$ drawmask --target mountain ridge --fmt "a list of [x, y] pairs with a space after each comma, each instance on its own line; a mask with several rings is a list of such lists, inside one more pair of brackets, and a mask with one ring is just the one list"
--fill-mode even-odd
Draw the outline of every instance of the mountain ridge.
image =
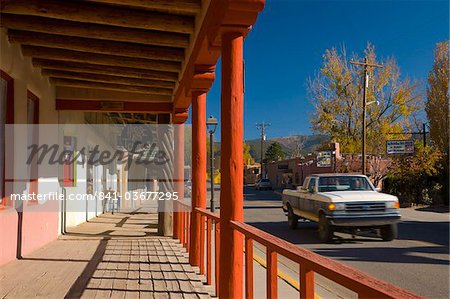
[[[330, 139], [329, 136], [323, 135], [318, 135], [315, 134], [311, 135], [297, 135], [280, 137], [276, 137], [265, 140], [264, 145], [264, 153], [267, 149], [271, 143], [276, 142], [280, 143], [284, 152], [286, 153], [286, 158], [290, 158], [295, 151], [299, 152], [302, 154], [306, 154], [310, 152], [314, 152], [318, 147], [324, 143], [329, 142]], [[257, 163], [260, 161], [260, 147], [261, 139], [251, 139], [243, 141], [250, 146], [250, 153]]]

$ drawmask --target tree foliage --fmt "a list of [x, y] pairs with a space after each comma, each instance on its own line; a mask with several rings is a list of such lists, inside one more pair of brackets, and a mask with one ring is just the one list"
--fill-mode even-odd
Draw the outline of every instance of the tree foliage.
[[427, 98], [425, 108], [430, 128], [430, 138], [434, 147], [442, 153], [442, 157], [439, 162], [442, 167], [442, 170], [439, 176], [439, 181], [443, 187], [442, 192], [444, 203], [449, 204], [449, 149], [449, 99], [449, 79], [450, 81], [449, 58], [450, 54], [449, 47], [449, 41], [445, 41], [437, 44], [434, 54], [434, 63], [428, 77]]
[[250, 151], [250, 145], [249, 145], [245, 143], [243, 145], [243, 161], [244, 165], [250, 165], [255, 163], [254, 159], [251, 154]]
[[284, 159], [285, 157], [285, 153], [282, 148], [281, 144], [278, 142], [274, 142], [270, 144], [270, 145], [267, 149], [265, 155], [265, 159], [269, 162], [279, 161]]
[[298, 134], [299, 135], [296, 135], [288, 137], [293, 144], [293, 148], [291, 152], [290, 151], [290, 156], [291, 158], [295, 158], [302, 157], [303, 152], [304, 154], [304, 149], [306, 141], [306, 136]]
[[449, 41], [436, 44], [434, 56], [434, 63], [428, 77], [427, 98], [425, 108], [430, 126], [430, 137], [436, 147], [444, 154], [448, 154], [449, 146], [449, 82], [450, 78], [449, 61]]
[[442, 188], [437, 177], [441, 170], [441, 165], [439, 162], [441, 155], [440, 151], [435, 149], [430, 146], [423, 146], [421, 142], [416, 142], [415, 147], [415, 154], [411, 156], [400, 157], [394, 160], [394, 166], [391, 172], [390, 177], [387, 181], [387, 192], [396, 194], [404, 202], [410, 203], [431, 204], [438, 194]]
[[[363, 78], [362, 67], [351, 64], [344, 48], [339, 53], [334, 47], [323, 54], [323, 64], [318, 75], [314, 78], [309, 80], [308, 85], [309, 97], [315, 108], [311, 118], [311, 122], [315, 131], [331, 136], [332, 140], [340, 143], [342, 152], [353, 153], [360, 151], [361, 147], [361, 125], [363, 86], [362, 82]], [[382, 64], [384, 68], [378, 69], [369, 68], [369, 84], [366, 101], [374, 103], [367, 106], [367, 153], [379, 154], [385, 152], [385, 142], [390, 136], [385, 133], [396, 132], [401, 132], [409, 127], [409, 119], [421, 106], [421, 98], [417, 91], [418, 84], [409, 80], [400, 78], [400, 70], [394, 58], [389, 58], [385, 60], [377, 60], [374, 45], [368, 44], [363, 54], [367, 58], [369, 63], [375, 63]], [[352, 60], [359, 60], [358, 54], [352, 54]], [[378, 100], [379, 105], [375, 104]]]

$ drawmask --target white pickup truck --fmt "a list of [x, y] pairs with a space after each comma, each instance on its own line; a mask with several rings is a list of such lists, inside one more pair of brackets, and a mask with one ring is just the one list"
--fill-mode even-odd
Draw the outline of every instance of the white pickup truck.
[[358, 230], [378, 230], [382, 239], [386, 241], [391, 241], [397, 237], [397, 223], [401, 220], [398, 198], [392, 195], [381, 193], [374, 187], [366, 176], [355, 174], [339, 174], [321, 174], [308, 176], [305, 180], [303, 186], [295, 190], [285, 189], [282, 195], [283, 210], [287, 213], [289, 228], [295, 229], [300, 218], [305, 219], [319, 223], [319, 236], [322, 241], [327, 242], [332, 240], [334, 231], [341, 231], [353, 233]]

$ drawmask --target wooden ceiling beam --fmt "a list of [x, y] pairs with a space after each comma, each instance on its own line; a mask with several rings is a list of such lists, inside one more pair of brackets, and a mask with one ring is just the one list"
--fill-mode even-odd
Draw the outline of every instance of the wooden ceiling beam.
[[129, 85], [140, 86], [153, 87], [164, 88], [169, 90], [173, 90], [175, 83], [174, 82], [155, 80], [134, 78], [118, 76], [101, 75], [97, 74], [77, 72], [63, 71], [59, 70], [43, 69], [42, 71], [42, 75], [54, 78], [72, 79], [98, 82]]
[[179, 72], [181, 68], [181, 62], [153, 60], [138, 58], [101, 54], [95, 54], [77, 51], [67, 50], [52, 48], [34, 46], [22, 45], [22, 52], [24, 56], [54, 60], [63, 61], [87, 63], [111, 66], [118, 66], [148, 70], [156, 70], [174, 72]]
[[130, 91], [138, 93], [152, 94], [159, 95], [168, 95], [168, 96], [172, 95], [172, 90], [170, 89], [151, 87], [138, 86], [121, 84], [106, 83], [89, 81], [82, 80], [66, 79], [50, 77], [50, 81], [54, 84], [58, 86], [65, 86], [85, 88], [96, 89], [112, 90], [121, 91]]
[[164, 46], [186, 48], [189, 44], [189, 35], [186, 34], [172, 33], [139, 29], [134, 29], [122, 27], [84, 23], [68, 21], [39, 17], [8, 14], [3, 13], [0, 19], [1, 27], [12, 29], [53, 34], [97, 39], [136, 43], [150, 45]]
[[110, 101], [90, 100], [86, 100], [56, 99], [56, 110], [75, 110], [80, 111], [103, 112], [137, 112], [166, 113], [172, 111], [173, 106], [172, 103], [156, 102], [143, 102], [121, 101]]
[[95, 53], [133, 57], [137, 57], [149, 59], [158, 59], [172, 61], [182, 61], [184, 58], [184, 50], [180, 48], [175, 48], [145, 45], [121, 42], [109, 41], [95, 39], [65, 36], [17, 30], [8, 30], [8, 38], [11, 43], [39, 46], [64, 49], [81, 51]]
[[149, 124], [155, 124], [156, 122], [156, 121], [144, 119], [136, 119], [120, 117], [116, 117], [114, 118], [119, 119], [125, 122], [126, 120], [128, 123], [128, 124], [132, 123], [136, 123], [136, 122], [140, 123]]
[[82, 2], [80, 1], [68, 1], [48, 0], [44, 1], [34, 0], [16, 0], [12, 1], [2, 1], [1, 6], [1, 12], [14, 14], [38, 16], [72, 21], [93, 23], [123, 27], [183, 33], [191, 34], [194, 30], [194, 18], [190, 16], [180, 16], [142, 10], [126, 9], [122, 7]]
[[56, 98], [63, 99], [97, 100], [125, 101], [142, 102], [171, 102], [173, 97], [172, 96], [148, 94], [120, 91], [107, 90], [86, 88], [72, 87], [60, 86], [56, 86], [55, 90], [56, 94]]
[[178, 75], [177, 73], [158, 71], [146, 70], [122, 67], [86, 64], [70, 62], [53, 61], [55, 60], [37, 59], [33, 58], [32, 62], [34, 66], [46, 69], [62, 70], [80, 72], [84, 72], [89, 73], [110, 75], [115, 76], [122, 76], [135, 78], [150, 79], [154, 79], [164, 81], [169, 81], [173, 82], [177, 81]]
[[169, 12], [177, 14], [181, 14], [194, 15], [201, 11], [201, 0], [173, 0], [169, 1], [165, 0], [154, 0], [150, 1], [146, 0], [86, 0], [84, 1], [91, 2], [109, 4], [125, 6], [134, 7], [152, 10], [164, 12]]

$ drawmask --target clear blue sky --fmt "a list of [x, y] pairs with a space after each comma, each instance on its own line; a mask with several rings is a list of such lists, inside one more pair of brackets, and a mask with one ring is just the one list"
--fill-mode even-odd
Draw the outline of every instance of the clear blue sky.
[[[258, 138], [259, 132], [255, 127], [255, 123], [263, 121], [272, 123], [267, 132], [268, 138], [298, 134], [312, 134], [309, 122], [310, 115], [313, 108], [306, 96], [306, 80], [314, 75], [321, 67], [323, 53], [327, 49], [344, 45], [348, 53], [357, 52], [361, 54], [368, 41], [374, 44], [379, 58], [394, 56], [399, 64], [403, 76], [418, 79], [424, 83], [433, 61], [433, 52], [435, 44], [449, 38], [449, 0], [380, 0], [376, 1], [362, 0], [266, 0], [265, 10], [259, 15], [256, 25], [245, 40], [244, 56], [246, 69], [244, 118], [245, 124], [245, 139]], [[219, 62], [215, 82], [207, 97], [207, 113], [220, 118], [220, 60]], [[220, 140], [220, 128], [216, 137]]]

